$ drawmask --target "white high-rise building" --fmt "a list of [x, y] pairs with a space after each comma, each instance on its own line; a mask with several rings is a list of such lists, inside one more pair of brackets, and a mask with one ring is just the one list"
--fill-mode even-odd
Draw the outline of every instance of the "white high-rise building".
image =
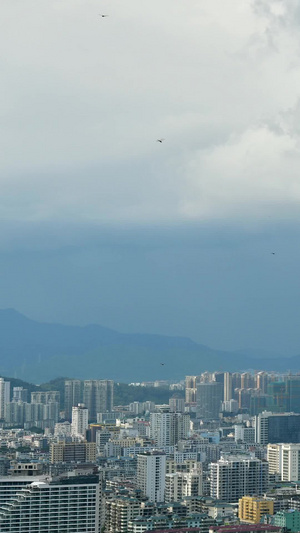
[[176, 444], [180, 440], [185, 439], [189, 436], [190, 426], [190, 416], [187, 414], [164, 412], [150, 413], [150, 433], [151, 437], [155, 442], [156, 446], [171, 446]]
[[71, 426], [72, 430], [72, 435], [85, 437], [85, 433], [88, 428], [88, 410], [89, 409], [85, 408], [84, 404], [78, 404], [78, 406], [72, 408], [72, 422]]
[[289, 482], [298, 482], [300, 479], [300, 443], [292, 444], [290, 443], [286, 444], [283, 443], [279, 444], [269, 444], [267, 448], [267, 456], [269, 465], [269, 469], [270, 473], [279, 473], [282, 481]]
[[10, 382], [5, 382], [4, 378], [0, 378], [0, 419], [4, 419], [5, 417], [5, 408], [6, 404], [10, 402]]
[[165, 488], [166, 464], [166, 455], [156, 451], [143, 454], [137, 455], [137, 485], [149, 499], [152, 502], [164, 502]]
[[223, 457], [215, 463], [210, 463], [210, 494], [213, 498], [228, 502], [236, 502], [245, 495], [261, 495], [268, 489], [268, 473], [269, 475], [268, 463], [251, 456], [243, 455], [233, 456], [235, 455], [229, 455]]
[[177, 472], [166, 475], [165, 498], [165, 502], [177, 502], [181, 500], [186, 497], [194, 496], [195, 497], [203, 495], [203, 483], [202, 472], [196, 469], [189, 472]]
[[282, 471], [281, 475], [282, 481], [286, 481], [290, 482], [293, 481], [298, 482], [300, 479], [300, 444], [282, 444], [281, 458], [282, 466]]
[[281, 474], [282, 467], [281, 462], [281, 452], [282, 444], [268, 444], [267, 449], [267, 460], [269, 464], [269, 473], [272, 474]]
[[100, 533], [102, 524], [102, 493], [98, 475], [68, 477], [62, 480], [35, 481], [24, 486], [15, 492], [5, 504], [0, 506], [0, 531], [4, 533], [16, 532], [21, 533], [40, 533], [45, 532], [58, 533], [70, 531], [77, 533]]

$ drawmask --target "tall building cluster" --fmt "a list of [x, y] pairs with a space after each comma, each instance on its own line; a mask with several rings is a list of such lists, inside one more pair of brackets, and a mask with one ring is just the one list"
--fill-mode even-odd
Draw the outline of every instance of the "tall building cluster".
[[182, 533], [294, 533], [300, 530], [300, 408], [298, 400], [300, 375], [278, 375], [266, 372], [240, 372], [215, 371], [187, 377], [180, 382], [157, 381], [158, 397], [166, 402], [160, 404], [146, 384], [128, 387], [129, 404], [114, 405], [114, 382], [110, 380], [89, 380], [67, 379], [59, 390], [28, 389], [10, 386], [9, 380], [0, 379], [0, 408], [2, 415], [0, 422], [0, 531], [24, 533], [87, 533], [143, 533], [148, 531]]

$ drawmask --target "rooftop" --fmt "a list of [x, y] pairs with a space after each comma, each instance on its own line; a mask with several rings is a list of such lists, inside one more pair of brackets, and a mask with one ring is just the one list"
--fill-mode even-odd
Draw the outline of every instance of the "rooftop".
[[230, 533], [257, 532], [266, 531], [273, 532], [277, 532], [281, 531], [281, 527], [274, 526], [267, 524], [248, 524], [246, 525], [233, 525], [216, 527], [212, 527], [211, 530], [222, 533]]

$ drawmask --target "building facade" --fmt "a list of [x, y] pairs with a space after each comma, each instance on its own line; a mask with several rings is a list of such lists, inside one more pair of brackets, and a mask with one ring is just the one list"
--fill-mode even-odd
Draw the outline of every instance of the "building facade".
[[166, 455], [155, 451], [142, 454], [137, 455], [137, 485], [139, 489], [141, 489], [145, 496], [147, 496], [151, 502], [163, 502], [165, 495], [165, 486], [166, 464]]
[[223, 457], [215, 463], [210, 463], [210, 494], [213, 498], [222, 500], [231, 503], [236, 502], [245, 495], [262, 495], [268, 489], [268, 474], [269, 476], [268, 464], [266, 461], [262, 461], [254, 457], [246, 456], [237, 456], [229, 455]]
[[101, 484], [98, 475], [72, 477], [55, 481], [37, 481], [27, 485], [19, 490], [6, 504], [0, 507], [0, 531], [4, 533], [40, 533], [50, 531], [54, 533], [61, 533], [65, 531], [71, 531], [75, 533], [100, 533], [102, 524], [102, 514], [101, 510], [102, 498]]

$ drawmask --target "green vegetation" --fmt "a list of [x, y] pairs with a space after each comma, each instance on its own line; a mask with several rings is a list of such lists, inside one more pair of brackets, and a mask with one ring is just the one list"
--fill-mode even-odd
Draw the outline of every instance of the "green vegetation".
[[9, 381], [11, 384], [11, 393], [13, 388], [14, 387], [23, 387], [23, 388], [28, 390], [29, 398], [30, 401], [30, 394], [35, 391], [40, 390], [39, 386], [24, 381], [19, 379], [8, 377], [0, 376], [2, 377], [6, 380], [4, 381]]
[[138, 401], [142, 402], [147, 401], [152, 401], [155, 403], [161, 404], [168, 403], [170, 398], [174, 395], [175, 392], [181, 397], [184, 397], [184, 391], [173, 391], [167, 388], [153, 387], [131, 386], [127, 384], [119, 383], [115, 384], [114, 393], [114, 405], [126, 405], [134, 401]]
[[[184, 397], [184, 391], [174, 391], [170, 390], [166, 387], [151, 387], [133, 386], [123, 383], [115, 383], [114, 394], [114, 405], [126, 405], [134, 401], [138, 401], [142, 402], [147, 401], [152, 401], [159, 404], [168, 403], [170, 399], [175, 393], [181, 397]], [[67, 377], [60, 377], [38, 386], [21, 380], [5, 377], [4, 379], [11, 382], [11, 391], [13, 386], [21, 386], [29, 390], [29, 401], [30, 399], [30, 392], [37, 391], [55, 390], [60, 392], [61, 404], [62, 409], [64, 405], [64, 383], [66, 379], [72, 379]]]
[[44, 434], [44, 430], [36, 426], [33, 426], [29, 428], [29, 431], [33, 433], [40, 434]]

